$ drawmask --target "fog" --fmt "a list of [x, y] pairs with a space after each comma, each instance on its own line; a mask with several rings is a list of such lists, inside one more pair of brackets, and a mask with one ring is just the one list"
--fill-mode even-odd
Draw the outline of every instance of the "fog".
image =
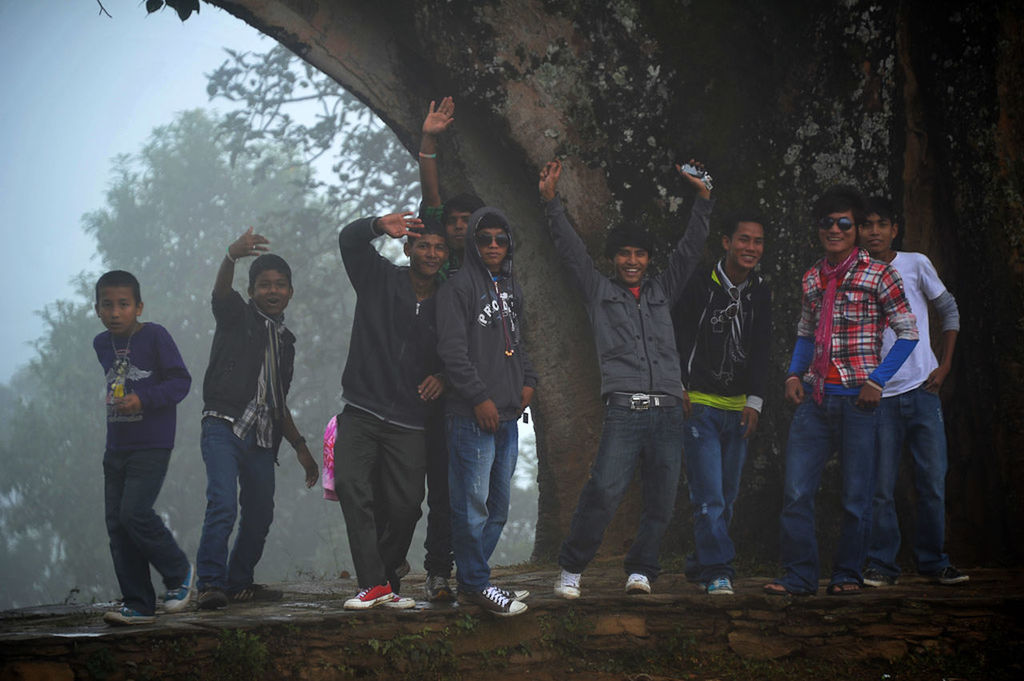
[[[100, 15], [97, 3], [5, 3], [0, 6], [2, 77], [8, 97], [2, 110], [0, 193], [6, 208], [3, 237], [15, 256], [3, 270], [5, 327], [0, 343], [0, 575], [0, 608], [69, 601], [109, 601], [118, 598], [103, 520], [102, 457], [104, 444], [103, 377], [91, 340], [104, 329], [92, 311], [92, 285], [101, 271], [127, 268], [141, 279], [144, 319], [165, 325], [177, 343], [193, 378], [191, 394], [178, 406], [177, 442], [157, 508], [189, 556], [194, 559], [205, 505], [205, 480], [198, 435], [202, 385], [214, 325], [208, 302], [216, 269], [228, 243], [252, 224], [293, 267], [295, 294], [285, 320], [298, 339], [295, 379], [288, 403], [318, 462], [323, 425], [341, 408], [340, 383], [355, 300], [337, 254], [337, 229], [358, 216], [415, 208], [419, 195], [412, 159], [358, 102], [320, 83], [320, 101], [288, 109], [294, 123], [286, 134], [274, 136], [275, 117], [245, 101], [228, 101], [229, 81], [221, 72], [220, 89], [211, 86], [212, 75], [230, 57], [225, 48], [262, 57], [276, 46], [240, 21], [208, 5], [183, 25], [170, 10], [148, 16], [136, 1], [104, 1], [113, 18]], [[256, 580], [332, 579], [352, 569], [340, 507], [323, 499], [321, 489], [304, 490], [302, 471], [287, 443], [281, 448], [274, 522]], [[532, 428], [520, 426], [521, 455], [509, 524], [494, 559], [499, 564], [528, 559], [536, 514], [536, 471]], [[306, 129], [328, 115], [336, 121], [329, 150], [305, 146]], [[409, 558], [414, 570], [422, 568], [424, 524], [421, 519]], [[381, 243], [382, 253], [402, 263], [399, 243]], [[295, 61], [289, 67], [298, 78], [312, 80]], [[244, 267], [239, 267], [236, 289], [245, 291]]]

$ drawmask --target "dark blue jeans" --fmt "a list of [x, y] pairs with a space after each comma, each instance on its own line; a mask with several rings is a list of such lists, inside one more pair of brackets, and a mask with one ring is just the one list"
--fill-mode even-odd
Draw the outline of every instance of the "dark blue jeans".
[[690, 417], [684, 422], [684, 451], [690, 500], [693, 514], [695, 542], [695, 553], [692, 563], [687, 566], [687, 573], [698, 581], [706, 583], [720, 577], [732, 578], [736, 575], [731, 563], [735, 557], [735, 549], [728, 532], [733, 512], [733, 505], [738, 494], [741, 475], [747, 452], [747, 442], [743, 437], [745, 429], [740, 423], [743, 412], [724, 410], [700, 404], [693, 404]]
[[105, 507], [105, 520], [109, 538], [111, 555], [125, 606], [145, 615], [151, 615], [155, 613], [156, 597], [150, 574], [150, 564], [160, 573], [167, 589], [177, 588], [185, 581], [189, 568], [189, 561], [162, 520], [153, 509], [167, 471], [171, 449], [150, 449], [130, 451], [106, 451], [103, 460]]
[[632, 480], [636, 466], [640, 464], [643, 495], [643, 508], [638, 531], [623, 565], [627, 574], [640, 573], [652, 580], [660, 573], [659, 555], [661, 542], [673, 513], [681, 469], [683, 432], [682, 406], [662, 407], [639, 411], [610, 405], [605, 407], [603, 429], [598, 451], [574, 513], [569, 534], [562, 544], [558, 561], [561, 567], [571, 572], [581, 573], [597, 553], [605, 532]]
[[873, 502], [873, 524], [866, 565], [890, 576], [897, 576], [901, 573], [896, 561], [901, 539], [894, 498], [898, 472], [904, 443], [908, 443], [913, 463], [914, 484], [917, 492], [914, 555], [918, 571], [923, 574], [936, 573], [951, 564], [944, 550], [945, 530], [945, 481], [947, 470], [947, 450], [941, 403], [938, 395], [920, 388], [899, 395], [882, 399], [879, 408], [878, 446], [879, 452], [877, 484]]
[[446, 418], [449, 453], [449, 486], [452, 517], [452, 541], [457, 569], [457, 576], [460, 592], [479, 592], [490, 584], [489, 560], [497, 544], [508, 516], [511, 482], [518, 456], [518, 434], [517, 421], [501, 421], [497, 433], [483, 432], [473, 418], [449, 414]]
[[[257, 446], [255, 428], [251, 429], [243, 441], [235, 435], [229, 422], [219, 418], [207, 417], [202, 420], [201, 448], [207, 474], [207, 506], [197, 558], [198, 588], [202, 590], [217, 588], [233, 593], [253, 584], [255, 566], [261, 558], [266, 537], [273, 519], [275, 480], [275, 453], [270, 449]], [[228, 540], [240, 515], [233, 549], [228, 556]]]
[[865, 557], [871, 525], [871, 511], [876, 471], [876, 452], [877, 410], [867, 411], [855, 406], [856, 396], [825, 395], [821, 406], [812, 400], [810, 386], [805, 386], [807, 396], [797, 409], [792, 420], [787, 447], [780, 540], [783, 575], [778, 581], [793, 593], [813, 593], [817, 591], [820, 574], [818, 545], [815, 533], [815, 500], [824, 467], [833, 452], [839, 451], [841, 471], [841, 504], [840, 537], [833, 561], [830, 583], [862, 583], [861, 570]]

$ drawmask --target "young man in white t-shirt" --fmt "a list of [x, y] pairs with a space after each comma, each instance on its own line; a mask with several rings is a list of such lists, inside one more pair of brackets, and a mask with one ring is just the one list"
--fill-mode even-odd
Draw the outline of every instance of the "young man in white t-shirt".
[[[959, 328], [959, 314], [955, 300], [939, 278], [931, 261], [924, 254], [894, 250], [893, 243], [900, 231], [891, 203], [880, 196], [867, 200], [866, 220], [858, 227], [860, 244], [873, 258], [891, 264], [902, 277], [906, 295], [917, 321], [920, 341], [902, 366], [885, 386], [879, 407], [878, 446], [878, 474], [873, 505], [872, 531], [863, 578], [865, 586], [896, 585], [900, 571], [896, 559], [901, 540], [894, 498], [898, 470], [904, 443], [908, 444], [913, 460], [915, 486], [917, 491], [914, 555], [918, 573], [946, 585], [965, 583], [970, 578], [955, 568], [944, 551], [945, 525], [945, 479], [947, 471], [946, 437], [938, 392], [949, 371]], [[929, 302], [939, 315], [942, 329], [941, 360], [936, 358], [929, 339]], [[882, 354], [886, 353], [896, 339], [889, 328], [884, 331]]]

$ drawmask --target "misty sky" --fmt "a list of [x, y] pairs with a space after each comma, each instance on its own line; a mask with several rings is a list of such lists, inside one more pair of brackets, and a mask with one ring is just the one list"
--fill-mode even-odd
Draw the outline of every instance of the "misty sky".
[[224, 47], [245, 51], [266, 51], [274, 43], [228, 13], [203, 3], [199, 14], [182, 23], [173, 11], [165, 10], [147, 16], [142, 0], [102, 0], [112, 17], [100, 16], [97, 0], [0, 0], [0, 79], [4, 102], [0, 109], [0, 199], [3, 207], [2, 230], [8, 258], [1, 270], [4, 322], [0, 343], [0, 382], [5, 382], [34, 355], [31, 342], [42, 335], [44, 326], [35, 311], [58, 299], [73, 297], [72, 278], [82, 271], [99, 272], [101, 265], [94, 256], [94, 241], [81, 229], [82, 214], [104, 207], [113, 156], [138, 151], [154, 127], [171, 122], [175, 112], [208, 105], [205, 76], [225, 60]]

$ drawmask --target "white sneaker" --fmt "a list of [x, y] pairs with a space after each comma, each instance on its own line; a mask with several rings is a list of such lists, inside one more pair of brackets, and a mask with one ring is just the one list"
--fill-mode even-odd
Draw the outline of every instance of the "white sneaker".
[[390, 601], [385, 601], [383, 606], [394, 609], [409, 609], [415, 607], [416, 601], [409, 597], [404, 597], [394, 593], [394, 598]]
[[625, 590], [627, 594], [651, 594], [651, 587], [647, 576], [637, 573], [632, 573], [626, 581]]
[[572, 573], [562, 568], [559, 578], [555, 581], [554, 592], [556, 595], [566, 599], [577, 599], [581, 596], [580, 588], [581, 574], [577, 573]]

